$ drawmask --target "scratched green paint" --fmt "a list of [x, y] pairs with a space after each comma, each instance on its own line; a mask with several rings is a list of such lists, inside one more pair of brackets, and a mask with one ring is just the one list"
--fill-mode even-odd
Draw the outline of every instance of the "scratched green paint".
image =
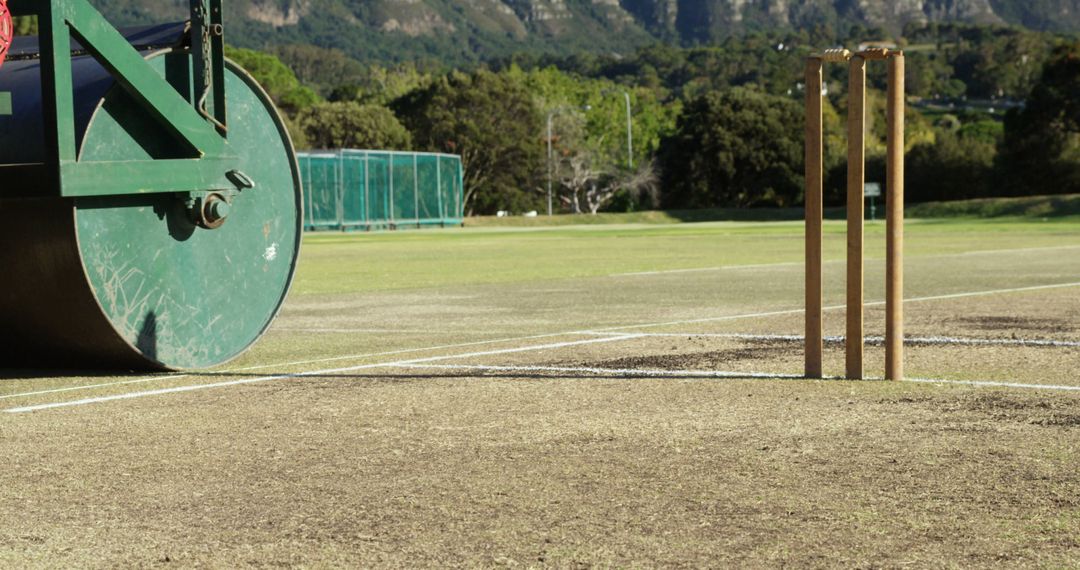
[[[299, 242], [300, 198], [293, 156], [280, 122], [267, 101], [232, 68], [227, 76], [230, 147], [238, 154], [240, 169], [254, 179], [256, 186], [236, 196], [231, 215], [223, 227], [215, 230], [196, 229], [187, 219], [181, 201], [169, 193], [75, 199], [79, 246], [89, 279], [101, 307], [116, 330], [150, 360], [175, 368], [202, 368], [224, 362], [244, 351], [261, 335], [282, 302], [292, 277]], [[81, 161], [149, 159], [168, 152], [169, 137], [161, 137], [160, 127], [136, 109], [119, 89], [112, 90], [96, 114], [81, 147]], [[165, 56], [149, 60], [157, 71], [164, 73]]]

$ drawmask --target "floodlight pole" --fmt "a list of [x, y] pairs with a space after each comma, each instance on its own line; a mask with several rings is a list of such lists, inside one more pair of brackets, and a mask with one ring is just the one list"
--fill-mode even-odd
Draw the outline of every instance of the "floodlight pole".
[[553, 175], [552, 148], [552, 119], [557, 110], [547, 113], [547, 192], [547, 214], [550, 218], [553, 214], [552, 179]]
[[628, 168], [632, 170], [634, 166], [633, 161], [633, 142], [632, 119], [632, 111], [630, 93], [623, 91], [626, 107], [627, 131]]

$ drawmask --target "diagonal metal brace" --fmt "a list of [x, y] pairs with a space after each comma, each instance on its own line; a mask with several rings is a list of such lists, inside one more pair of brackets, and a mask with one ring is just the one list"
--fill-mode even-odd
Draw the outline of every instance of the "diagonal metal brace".
[[[195, 0], [208, 9], [211, 40], [206, 46], [211, 58], [193, 58], [206, 71], [201, 78], [208, 90], [195, 92], [204, 95], [204, 105], [195, 106], [151, 66], [135, 48], [86, 0], [9, 0], [12, 12], [21, 15], [37, 15], [39, 19], [44, 130], [46, 134], [44, 164], [37, 166], [39, 174], [47, 178], [60, 196], [70, 197], [168, 192], [189, 192], [198, 189], [229, 189], [235, 186], [225, 174], [235, 168], [235, 159], [229, 151], [224, 129], [225, 103], [220, 0]], [[73, 35], [153, 120], [159, 124], [181, 145], [182, 155], [169, 160], [139, 160], [122, 163], [84, 163], [78, 160], [75, 128], [71, 46]], [[135, 182], [129, 184], [118, 184], [110, 172], [123, 174]], [[20, 172], [33, 173], [36, 165], [22, 165]]]
[[[200, 155], [219, 155], [224, 147], [224, 140], [202, 116], [170, 85], [162, 78], [105, 18], [86, 0], [50, 0], [54, 37], [63, 33], [65, 25], [132, 96], [163, 126]], [[56, 65], [70, 64], [70, 49], [65, 53], [52, 53]]]

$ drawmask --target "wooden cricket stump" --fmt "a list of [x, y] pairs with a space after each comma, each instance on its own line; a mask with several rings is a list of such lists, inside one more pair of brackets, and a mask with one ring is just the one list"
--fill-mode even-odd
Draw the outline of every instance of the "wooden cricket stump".
[[825, 62], [847, 63], [849, 68], [847, 216], [847, 263], [845, 377], [851, 379], [864, 378], [864, 212], [866, 101], [866, 64], [870, 61], [885, 61], [888, 67], [887, 120], [887, 185], [886, 349], [886, 379], [903, 379], [903, 241], [905, 94], [903, 52], [875, 49], [852, 54], [846, 50], [831, 50], [808, 58], [806, 65], [806, 132], [805, 179], [806, 245], [805, 377], [823, 378], [823, 339], [822, 227], [823, 199], [823, 69]]

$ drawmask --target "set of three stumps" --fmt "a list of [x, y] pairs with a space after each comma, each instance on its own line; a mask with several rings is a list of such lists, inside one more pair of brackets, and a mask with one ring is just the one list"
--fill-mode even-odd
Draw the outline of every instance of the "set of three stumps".
[[847, 63], [849, 67], [847, 197], [847, 275], [845, 357], [845, 378], [860, 379], [864, 377], [864, 217], [866, 106], [866, 62], [881, 61], [888, 65], [887, 110], [887, 143], [886, 206], [887, 210], [885, 379], [896, 380], [903, 379], [903, 291], [904, 145], [905, 119], [904, 54], [898, 50], [872, 49], [852, 54], [846, 49], [835, 49], [812, 56], [806, 62], [806, 116], [805, 181], [806, 251], [805, 374], [807, 378], [823, 378], [823, 343], [822, 229], [823, 207], [823, 68], [826, 63]]

